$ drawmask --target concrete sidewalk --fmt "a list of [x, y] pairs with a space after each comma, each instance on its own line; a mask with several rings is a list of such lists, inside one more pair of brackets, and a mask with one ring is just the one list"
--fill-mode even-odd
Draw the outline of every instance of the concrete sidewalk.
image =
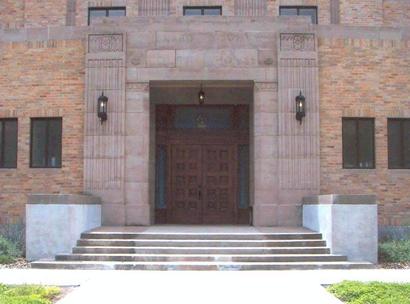
[[328, 270], [294, 271], [212, 272], [161, 272], [139, 271], [98, 271], [64, 270], [39, 270], [33, 269], [19, 270], [1, 269], [0, 274], [0, 282], [6, 284], [36, 284], [66, 286], [80, 286], [62, 300], [58, 304], [85, 303], [164, 303], [211, 303], [247, 303], [251, 301], [259, 303], [306, 303], [325, 304], [342, 303], [325, 291], [321, 286], [347, 280], [397, 282], [410, 282], [410, 270], [385, 270], [381, 269], [367, 270]]

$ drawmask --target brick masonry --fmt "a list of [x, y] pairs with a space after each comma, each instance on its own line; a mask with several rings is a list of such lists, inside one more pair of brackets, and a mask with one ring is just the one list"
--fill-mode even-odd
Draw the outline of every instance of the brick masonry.
[[[410, 199], [409, 195], [410, 179], [410, 170], [388, 170], [387, 141], [387, 118], [402, 117], [410, 117], [410, 41], [397, 41], [361, 39], [319, 39], [320, 46], [319, 51], [320, 96], [321, 146], [321, 194], [331, 193], [350, 194], [354, 193], [371, 194], [376, 194], [380, 200], [379, 209], [379, 224], [384, 225], [410, 225]], [[370, 170], [352, 170], [342, 169], [342, 117], [375, 117], [376, 163], [376, 169]]]
[[[82, 41], [72, 41], [50, 41], [0, 44], [0, 117], [18, 117], [18, 162], [17, 169], [0, 169], [0, 221], [11, 220], [24, 215], [24, 207], [29, 193], [79, 193], [83, 187], [83, 124], [84, 102], [84, 59], [85, 53]], [[30, 131], [30, 117], [47, 117], [58, 116], [63, 118], [63, 157], [62, 169], [29, 169]]]
[[319, 24], [331, 24], [331, 9], [340, 14], [339, 18], [340, 24], [370, 26], [391, 25], [395, 26], [410, 25], [410, 4], [408, 0], [288, 0], [156, 0], [114, 0], [88, 1], [66, 0], [53, 1], [49, 0], [41, 1], [21, 0], [2, 0], [0, 4], [0, 28], [29, 28], [33, 27], [73, 25], [80, 26], [87, 25], [88, 7], [99, 7], [122, 6], [126, 7], [128, 17], [145, 16], [183, 16], [183, 6], [190, 5], [223, 5], [223, 16], [279, 16], [279, 5], [318, 6], [318, 18]]

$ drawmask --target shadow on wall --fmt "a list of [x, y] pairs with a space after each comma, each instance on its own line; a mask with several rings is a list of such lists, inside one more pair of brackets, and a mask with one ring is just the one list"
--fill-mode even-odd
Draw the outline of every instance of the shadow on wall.
[[410, 240], [410, 225], [406, 226], [379, 226], [379, 242], [382, 242], [394, 240]]

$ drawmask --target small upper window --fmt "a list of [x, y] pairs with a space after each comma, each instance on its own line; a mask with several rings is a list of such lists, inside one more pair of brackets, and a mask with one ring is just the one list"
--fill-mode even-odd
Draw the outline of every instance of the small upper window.
[[342, 133], [343, 155], [343, 168], [350, 169], [371, 169], [375, 168], [375, 151], [374, 128], [374, 118], [343, 118], [342, 123]]
[[32, 168], [61, 168], [62, 140], [62, 118], [31, 118], [31, 155], [30, 162]]
[[388, 119], [388, 165], [390, 169], [410, 169], [410, 119], [405, 119]]
[[310, 16], [313, 24], [317, 24], [318, 23], [317, 16], [317, 7], [313, 6], [281, 6], [279, 9], [279, 15], [282, 16]]
[[100, 7], [96, 8], [89, 8], [88, 17], [88, 23], [89, 25], [93, 23], [96, 19], [103, 17], [121, 17], [126, 16], [126, 8], [124, 7]]
[[222, 7], [220, 6], [185, 6], [183, 9], [183, 15], [186, 16], [218, 16], [222, 15]]
[[17, 168], [17, 119], [0, 119], [0, 168]]

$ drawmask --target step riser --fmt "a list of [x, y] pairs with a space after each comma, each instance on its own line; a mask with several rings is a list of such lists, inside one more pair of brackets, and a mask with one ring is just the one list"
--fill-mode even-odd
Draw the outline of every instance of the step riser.
[[304, 239], [321, 240], [322, 237], [321, 234], [310, 233], [300, 234], [153, 234], [113, 233], [85, 233], [81, 234], [81, 239], [122, 239], [126, 240], [141, 239], [170, 240], [240, 240], [302, 240]]
[[155, 256], [149, 257], [131, 256], [133, 257], [125, 256], [103, 256], [105, 257], [97, 256], [57, 256], [56, 261], [92, 261], [119, 262], [325, 262], [323, 261], [330, 262], [346, 261], [346, 258], [342, 256], [328, 256], [306, 257], [260, 257], [234, 257], [230, 256], [222, 257], [211, 257], [213, 256], [205, 257], [163, 257]]
[[293, 249], [271, 248], [252, 249], [248, 248], [238, 249], [221, 248], [209, 249], [201, 249], [197, 248], [193, 249], [186, 249], [182, 248], [174, 249], [159, 248], [155, 249], [143, 249], [131, 247], [127, 248], [109, 248], [103, 247], [95, 248], [75, 247], [73, 249], [73, 253], [78, 254], [327, 254], [331, 251], [327, 248], [319, 248]]
[[160, 241], [154, 240], [150, 241], [134, 240], [130, 241], [124, 240], [90, 240], [79, 240], [77, 243], [78, 246], [119, 246], [123, 247], [127, 246], [138, 247], [146, 246], [153, 247], [175, 246], [182, 247], [191, 247], [195, 246], [200, 247], [256, 247], [254, 246], [263, 247], [301, 247], [306, 246], [310, 247], [319, 246], [326, 246], [325, 241], [318, 240], [304, 241], [293, 241], [289, 242], [285, 241], [262, 241], [258, 242], [242, 241], [235, 241], [225, 242], [221, 241], [217, 242], [213, 241], [200, 241], [202, 242], [194, 241]]
[[341, 265], [323, 264], [315, 264], [307, 265], [299, 264], [269, 265], [240, 265], [242, 266], [234, 265], [154, 265], [150, 264], [142, 265], [113, 264], [114, 265], [91, 264], [93, 263], [85, 264], [58, 264], [42, 262], [32, 263], [32, 268], [45, 269], [71, 269], [104, 270], [155, 270], [159, 271], [170, 270], [186, 271], [193, 270], [197, 271], [202, 270], [237, 271], [264, 270], [301, 270], [324, 269], [366, 269], [373, 268], [373, 265], [363, 264], [345, 264]]

